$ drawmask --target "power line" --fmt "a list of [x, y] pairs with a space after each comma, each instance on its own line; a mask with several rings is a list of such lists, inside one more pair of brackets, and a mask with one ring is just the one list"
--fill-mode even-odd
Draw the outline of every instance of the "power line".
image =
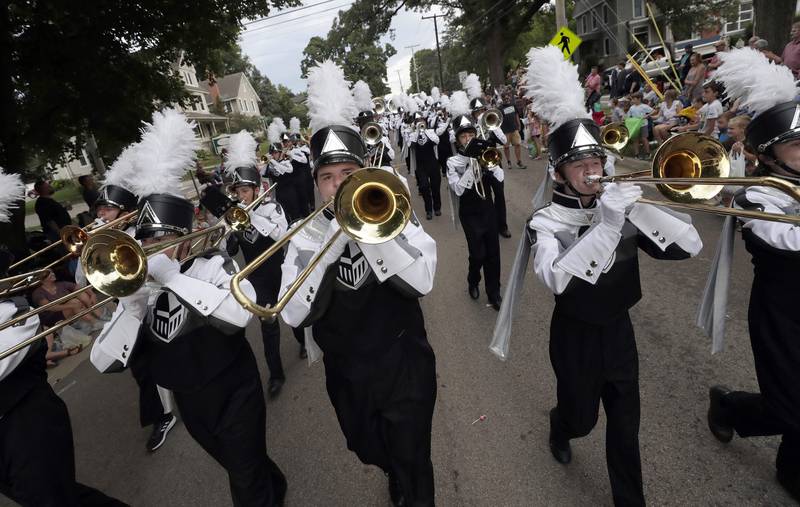
[[260, 18], [243, 23], [243, 26], [246, 26], [266, 20], [273, 19], [285, 15], [300, 11], [320, 5], [328, 3], [335, 1], [336, 0], [324, 0], [319, 2], [318, 2], [293, 9], [286, 11], [281, 11], [273, 15], [270, 15]]
[[242, 36], [254, 33], [264, 29], [276, 26], [282, 26], [288, 23], [298, 20], [321, 14], [330, 11], [342, 8], [351, 5], [355, 1], [353, 0], [340, 5], [312, 13], [307, 14], [294, 18], [280, 22], [260, 26], [250, 30], [248, 30], [241, 34]]

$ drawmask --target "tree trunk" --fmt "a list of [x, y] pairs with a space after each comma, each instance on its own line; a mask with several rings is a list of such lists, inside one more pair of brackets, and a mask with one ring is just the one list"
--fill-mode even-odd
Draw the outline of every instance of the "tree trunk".
[[95, 171], [101, 179], [104, 175], [106, 170], [105, 164], [99, 152], [94, 134], [90, 132], [86, 140], [85, 147]]
[[768, 0], [754, 0], [754, 34], [763, 39], [767, 40], [769, 44], [768, 48], [779, 56], [782, 52], [784, 47], [789, 41], [789, 33], [793, 22], [795, 2]]
[[506, 45], [502, 31], [499, 24], [491, 27], [486, 40], [486, 48], [488, 60], [488, 66], [490, 81], [493, 87], [498, 87], [505, 84], [504, 65]]

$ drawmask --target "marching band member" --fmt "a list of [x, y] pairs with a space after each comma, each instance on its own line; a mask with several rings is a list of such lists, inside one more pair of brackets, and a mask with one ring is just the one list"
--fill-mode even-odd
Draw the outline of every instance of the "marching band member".
[[528, 93], [533, 111], [550, 124], [549, 153], [554, 189], [551, 205], [534, 211], [528, 232], [534, 256], [533, 265], [536, 275], [555, 295], [556, 301], [550, 328], [550, 356], [557, 382], [557, 404], [550, 412], [550, 449], [558, 463], [567, 464], [571, 461], [570, 439], [586, 436], [597, 423], [599, 404], [602, 399], [607, 417], [606, 454], [613, 498], [616, 505], [644, 505], [638, 437], [640, 409], [636, 342], [628, 311], [641, 298], [637, 254], [639, 248], [657, 259], [684, 259], [697, 254], [703, 245], [688, 216], [674, 214], [658, 207], [636, 203], [642, 189], [631, 184], [609, 184], [598, 198], [601, 187], [595, 179], [602, 176], [606, 154], [599, 140], [599, 129], [583, 108], [583, 94], [575, 65], [565, 60], [558, 48], [548, 46], [529, 50]]
[[310, 180], [313, 181], [310, 164], [307, 152], [294, 144], [293, 140], [285, 131], [281, 136], [282, 149], [293, 168], [289, 181], [294, 187], [298, 204], [298, 216], [292, 216], [293, 221], [302, 218], [308, 215], [311, 211], [308, 204], [314, 199], [310, 199], [308, 193], [308, 184]]
[[[263, 202], [250, 212], [251, 227], [244, 231], [235, 231], [227, 238], [226, 249], [231, 258], [241, 249], [246, 263], [251, 261], [269, 247], [288, 230], [287, 220], [280, 205], [276, 202], [267, 200]], [[232, 180], [229, 188], [235, 192], [242, 205], [249, 205], [257, 198], [261, 187], [261, 178], [257, 169], [254, 148], [258, 144], [249, 132], [242, 131], [230, 137], [226, 162], [226, 168]], [[267, 390], [270, 397], [274, 397], [279, 394], [285, 381], [285, 377], [280, 352], [280, 327], [277, 321], [261, 320], [261, 330], [265, 356], [270, 375]], [[275, 304], [279, 290], [283, 255], [274, 256], [264, 263], [248, 277], [256, 292], [258, 305]], [[222, 217], [228, 207], [211, 206], [212, 212], [215, 216]], [[224, 195], [218, 202], [227, 202]], [[207, 203], [207, 195], [203, 203]]]
[[[744, 438], [771, 435], [782, 435], [776, 461], [777, 480], [796, 501], [800, 502], [800, 369], [800, 343], [797, 332], [800, 317], [791, 302], [798, 283], [797, 261], [800, 250], [800, 230], [795, 225], [764, 220], [740, 218], [742, 236], [754, 266], [754, 277], [750, 297], [748, 319], [750, 338], [760, 392], [735, 391], [720, 385], [711, 387], [708, 425], [713, 435], [723, 443], [730, 443], [735, 433]], [[793, 76], [788, 68], [773, 64], [758, 50], [743, 47], [720, 55], [723, 62], [713, 77], [725, 86], [727, 95], [755, 114], [746, 131], [747, 143], [756, 150], [761, 167], [771, 176], [797, 186], [800, 180], [800, 102], [795, 100], [797, 93]], [[749, 186], [738, 191], [733, 199], [735, 208], [798, 216], [798, 201], [779, 190], [763, 186]], [[729, 269], [735, 230], [732, 219], [720, 238], [720, 245], [729, 241], [726, 258], [718, 263]], [[714, 315], [711, 333], [721, 335], [726, 305], [715, 302]]]
[[[125, 504], [75, 480], [75, 467], [73, 438], [69, 414], [65, 404], [52, 389], [47, 379], [45, 354], [47, 348], [43, 339], [0, 360], [0, 466], [0, 493], [22, 506], [49, 507], [93, 505], [100, 506], [121, 506]], [[4, 174], [0, 169], [0, 222], [9, 222], [9, 209], [23, 197], [25, 188], [19, 175]], [[4, 351], [19, 344], [35, 335], [40, 329], [39, 315], [32, 315], [25, 321], [0, 331], [0, 351]], [[30, 310], [27, 300], [23, 297], [0, 297], [0, 324]], [[0, 278], [5, 277], [13, 257], [3, 246], [0, 250]]]
[[276, 199], [287, 215], [288, 222], [302, 218], [306, 208], [304, 204], [305, 199], [294, 175], [295, 167], [290, 156], [283, 146], [282, 138], [284, 126], [281, 118], [273, 118], [267, 130], [269, 158], [265, 172], [271, 180], [278, 183], [276, 190]]
[[[491, 180], [502, 181], [505, 176], [500, 165], [483, 170], [477, 159], [481, 154], [481, 148], [489, 147], [485, 141], [481, 146], [476, 138], [477, 128], [468, 115], [469, 111], [464, 92], [453, 92], [449, 110], [454, 117], [452, 123], [458, 152], [447, 160], [448, 183], [453, 192], [459, 197], [459, 219], [466, 237], [469, 252], [467, 281], [469, 296], [476, 301], [480, 296], [479, 285], [483, 269], [484, 284], [489, 303], [495, 310], [499, 310], [502, 299], [500, 292], [500, 249]], [[481, 179], [476, 181], [476, 173], [481, 174]]]
[[[152, 432], [145, 445], [149, 452], [154, 452], [164, 444], [168, 434], [177, 422], [177, 418], [174, 414], [174, 399], [171, 392], [155, 383], [147, 368], [140, 368], [145, 362], [139, 361], [136, 368], [130, 368], [139, 388], [139, 405], [140, 423], [142, 427], [152, 426]], [[135, 156], [136, 143], [126, 148], [106, 172], [104, 184], [100, 190], [100, 196], [94, 205], [99, 223], [107, 223], [116, 219], [121, 215], [137, 209], [137, 196], [129, 190], [130, 180], [137, 177], [133, 164]], [[80, 263], [78, 264], [75, 277], [77, 285], [83, 287], [87, 282]], [[127, 235], [135, 236], [135, 226], [131, 224], [123, 230]]]
[[[396, 239], [377, 245], [354, 242], [342, 233], [282, 312], [283, 319], [291, 326], [312, 325], [314, 339], [322, 350], [327, 390], [348, 445], [363, 463], [377, 465], [387, 474], [393, 505], [434, 505], [434, 484], [431, 457], [431, 423], [436, 394], [435, 356], [428, 342], [419, 298], [431, 290], [436, 264], [436, 244], [414, 218]], [[316, 183], [323, 201], [331, 198], [346, 177], [364, 166], [365, 147], [357, 130], [349, 124], [355, 114], [342, 70], [329, 60], [310, 69], [308, 101], [313, 134], [311, 141]], [[340, 227], [334, 217], [322, 215], [310, 233], [301, 232], [291, 239], [283, 267], [282, 292], [290, 285], [312, 257]]]
[[416, 175], [419, 187], [423, 198], [427, 220], [431, 220], [434, 214], [441, 217], [441, 175], [438, 162], [437, 147], [439, 140], [439, 136], [433, 128], [422, 128], [421, 125], [427, 125], [427, 120], [421, 118], [414, 123], [421, 128], [416, 128], [410, 133], [408, 138], [413, 154], [411, 159], [412, 171]]
[[[244, 329], [251, 316], [230, 294], [229, 283], [237, 267], [223, 251], [208, 251], [181, 265], [191, 245], [184, 243], [147, 258], [147, 272], [151, 281], [129, 296], [119, 298], [118, 308], [93, 345], [90, 360], [100, 372], [114, 372], [144, 359], [155, 382], [173, 391], [176, 403], [189, 434], [227, 470], [234, 505], [281, 505], [286, 491], [285, 477], [267, 455], [265, 437], [265, 406], [260, 377], [252, 351], [244, 336]], [[194, 207], [187, 199], [171, 193], [178, 187], [185, 168], [190, 166], [197, 146], [193, 125], [174, 109], [154, 113], [153, 124], [147, 126], [136, 154], [135, 165], [138, 177], [132, 181], [132, 190], [141, 196], [135, 236], [147, 247], [189, 233], [192, 227]], [[256, 291], [246, 280], [242, 288], [254, 299]]]

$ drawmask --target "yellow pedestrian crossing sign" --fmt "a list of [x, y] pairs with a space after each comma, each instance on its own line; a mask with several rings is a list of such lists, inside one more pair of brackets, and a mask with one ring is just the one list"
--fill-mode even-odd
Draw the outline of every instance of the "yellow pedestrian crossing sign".
[[552, 39], [549, 44], [558, 47], [562, 52], [565, 59], [569, 59], [583, 40], [565, 26], [560, 28]]

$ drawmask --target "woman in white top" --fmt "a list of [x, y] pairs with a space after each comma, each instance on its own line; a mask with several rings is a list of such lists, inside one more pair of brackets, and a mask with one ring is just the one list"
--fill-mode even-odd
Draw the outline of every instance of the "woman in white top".
[[653, 114], [655, 126], [653, 132], [656, 139], [660, 144], [670, 137], [670, 129], [678, 124], [678, 111], [682, 104], [677, 100], [677, 93], [673, 88], [664, 92], [664, 100], [660, 105], [657, 112]]

